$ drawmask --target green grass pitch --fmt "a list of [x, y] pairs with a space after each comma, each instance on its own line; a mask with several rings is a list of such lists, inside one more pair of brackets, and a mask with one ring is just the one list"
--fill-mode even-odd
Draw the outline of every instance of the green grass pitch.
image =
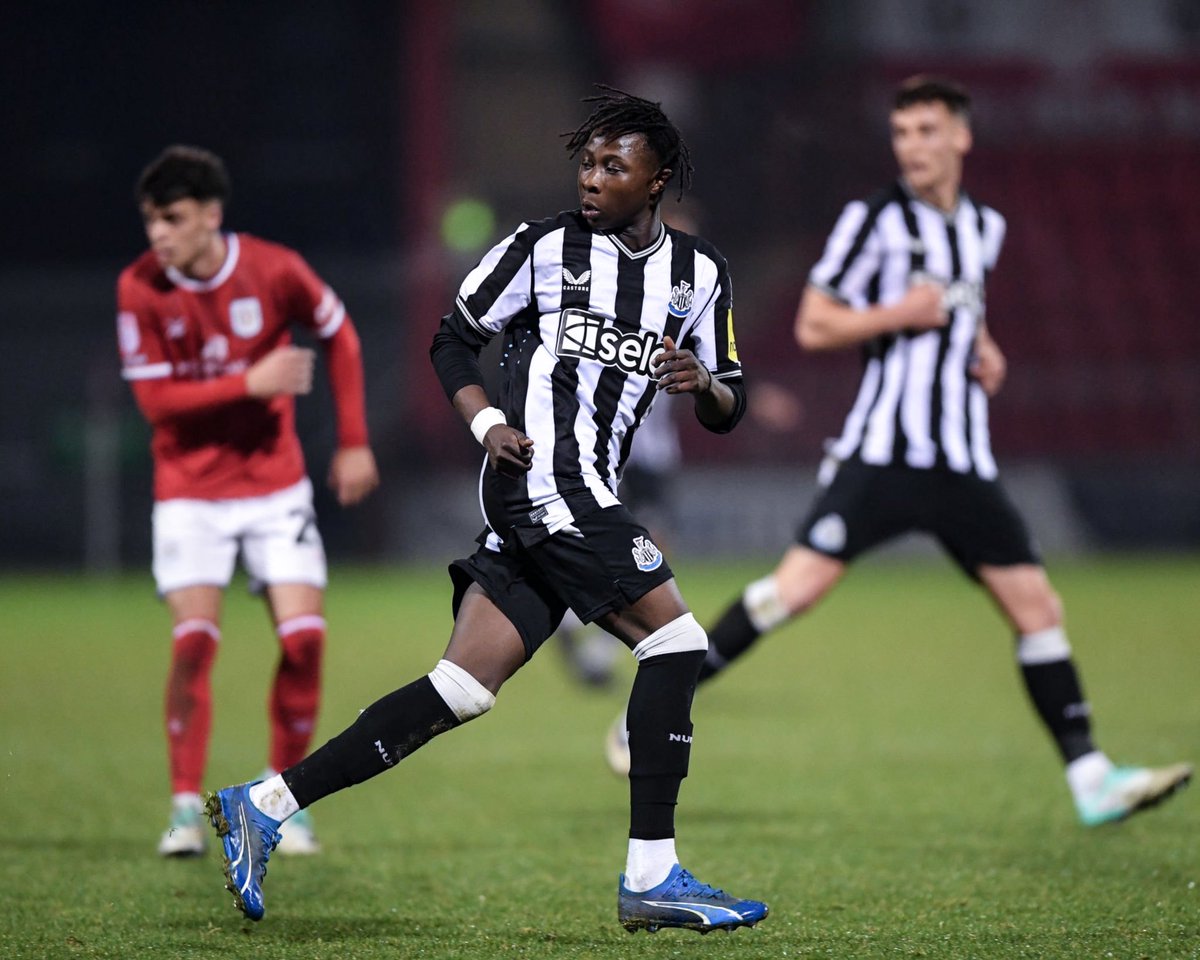
[[[1077, 825], [1053, 750], [1024, 699], [1006, 630], [983, 596], [943, 562], [874, 562], [858, 567], [822, 608], [771, 637], [696, 699], [696, 742], [678, 816], [680, 858], [703, 879], [771, 903], [771, 916], [757, 928], [702, 938], [682, 930], [629, 936], [615, 924], [616, 878], [624, 863], [627, 787], [605, 767], [600, 744], [633, 673], [625, 663], [616, 688], [602, 693], [573, 686], [550, 647], [508, 684], [491, 715], [435, 741], [386, 775], [313, 807], [326, 852], [317, 859], [272, 861], [266, 888], [267, 916], [259, 925], [242, 921], [222, 888], [218, 853], [188, 862], [161, 861], [153, 851], [167, 812], [161, 700], [168, 646], [167, 618], [146, 575], [99, 582], [64, 576], [13, 576], [0, 580], [3, 638], [0, 644], [0, 958], [599, 958], [703, 956], [761, 957], [1200, 958], [1200, 798], [1195, 789], [1121, 825], [1088, 831]], [[1200, 758], [1200, 557], [1135, 557], [1051, 564], [1102, 745], [1118, 762], [1157, 763]], [[363, 705], [431, 668], [449, 635], [449, 588], [441, 565], [419, 568], [334, 570], [328, 604], [330, 639], [318, 743], [344, 728]], [[230, 592], [215, 682], [215, 720], [208, 779], [214, 787], [253, 776], [265, 764], [265, 700], [275, 652], [262, 608], [238, 587]], [[680, 584], [702, 622], [709, 622], [746, 580], [768, 569], [763, 564], [677, 564]]]

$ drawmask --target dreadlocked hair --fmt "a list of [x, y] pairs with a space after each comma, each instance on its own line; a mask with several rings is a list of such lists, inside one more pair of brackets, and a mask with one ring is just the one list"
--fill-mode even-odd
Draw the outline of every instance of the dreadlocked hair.
[[691, 187], [694, 169], [690, 157], [690, 151], [680, 132], [662, 110], [661, 103], [648, 100], [628, 93], [603, 83], [596, 83], [596, 87], [604, 92], [594, 96], [583, 98], [581, 102], [595, 104], [589, 116], [573, 131], [560, 135], [567, 138], [566, 149], [571, 157], [575, 157], [594, 135], [603, 135], [607, 141], [633, 132], [643, 135], [660, 160], [661, 167], [680, 173], [678, 195], [681, 200], [684, 190]]

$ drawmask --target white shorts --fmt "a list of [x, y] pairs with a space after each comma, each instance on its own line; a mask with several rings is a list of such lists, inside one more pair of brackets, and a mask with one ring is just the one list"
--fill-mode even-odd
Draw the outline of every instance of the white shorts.
[[223, 500], [173, 499], [154, 503], [152, 518], [153, 540], [153, 573], [159, 594], [194, 585], [228, 586], [240, 548], [243, 566], [251, 577], [251, 590], [275, 583], [307, 583], [324, 589], [326, 582], [326, 559], [312, 504], [312, 485], [307, 477], [294, 485], [264, 496]]

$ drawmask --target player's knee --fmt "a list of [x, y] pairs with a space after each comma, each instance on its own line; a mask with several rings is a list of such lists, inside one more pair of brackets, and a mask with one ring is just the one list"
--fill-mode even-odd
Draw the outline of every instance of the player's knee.
[[706, 652], [708, 648], [708, 639], [706, 633], [690, 612], [671, 621], [648, 636], [636, 645], [632, 651], [634, 656], [639, 662], [651, 657], [674, 653], [680, 653], [693, 651]]
[[489, 711], [495, 703], [495, 696], [464, 669], [448, 660], [442, 659], [428, 675], [430, 680], [437, 692], [460, 722], [466, 722]]
[[316, 668], [320, 663], [325, 645], [326, 623], [322, 617], [315, 615], [305, 615], [282, 621], [276, 628], [285, 660], [290, 663]]
[[220, 636], [219, 628], [210, 620], [195, 618], [182, 621], [173, 628], [172, 637], [172, 662], [174, 671], [190, 674], [198, 673], [207, 670], [211, 665]]
[[1071, 655], [1071, 648], [1063, 628], [1057, 625], [1045, 629], [1020, 634], [1017, 638], [1016, 653], [1018, 662], [1025, 666], [1055, 662], [1068, 659]]

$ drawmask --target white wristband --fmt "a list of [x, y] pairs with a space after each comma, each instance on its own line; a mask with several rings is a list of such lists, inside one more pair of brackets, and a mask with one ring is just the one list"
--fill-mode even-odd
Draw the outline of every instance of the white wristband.
[[486, 433], [495, 425], [507, 423], [504, 413], [496, 407], [486, 407], [478, 412], [471, 421], [470, 429], [478, 443], [483, 444]]

